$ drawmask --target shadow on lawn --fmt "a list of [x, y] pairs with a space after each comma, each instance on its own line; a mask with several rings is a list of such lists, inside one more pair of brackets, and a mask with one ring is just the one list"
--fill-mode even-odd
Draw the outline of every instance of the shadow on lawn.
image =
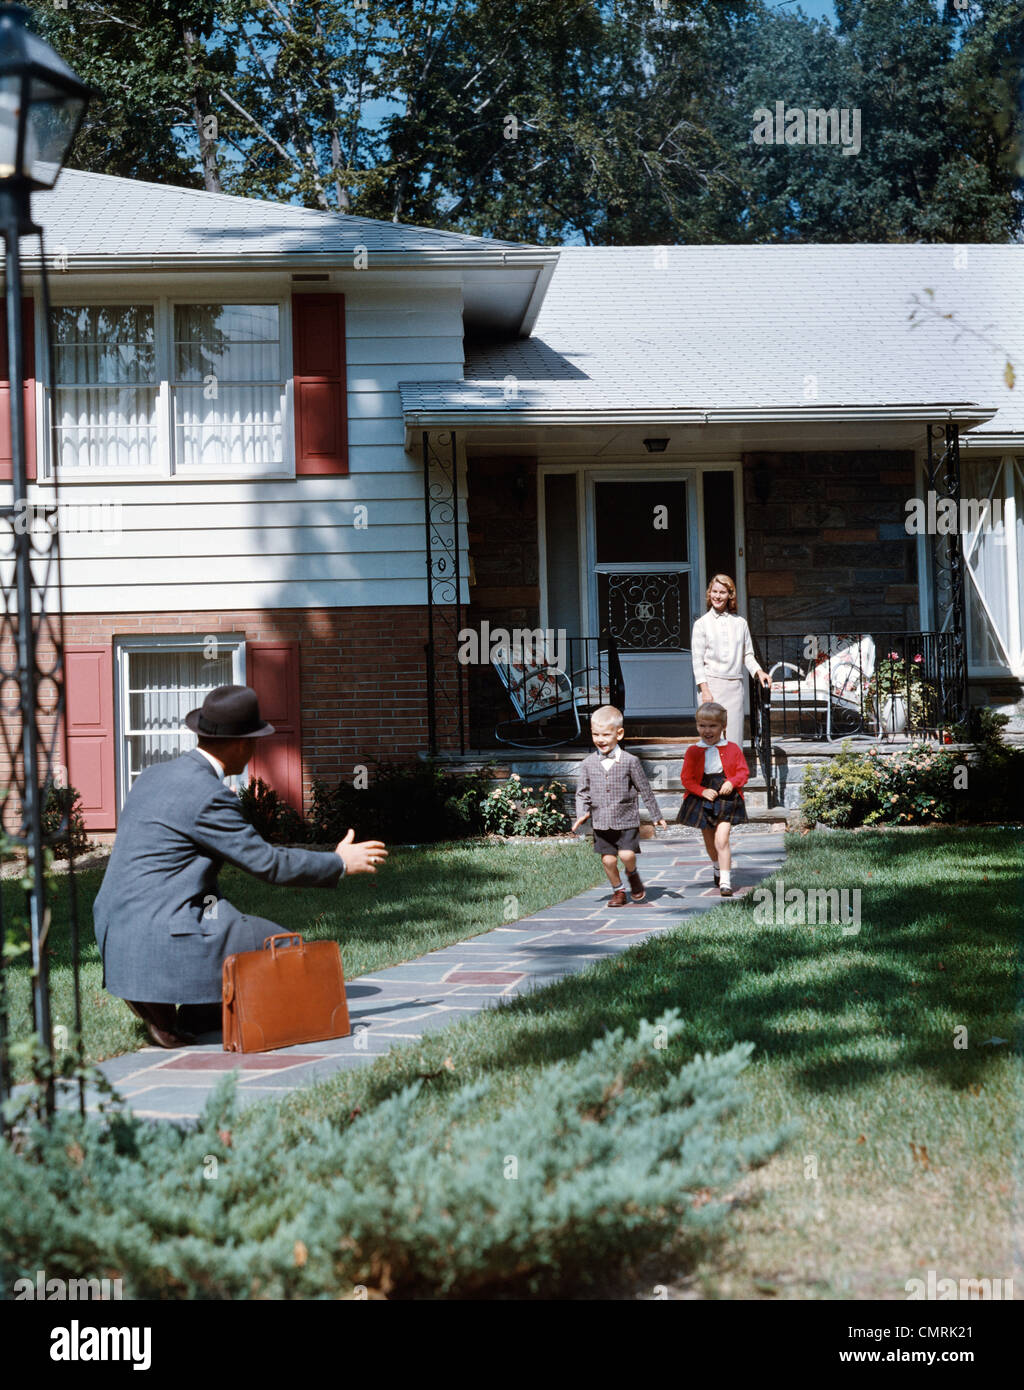
[[[865, 877], [861, 933], [844, 938], [836, 927], [768, 926], [755, 923], [752, 900], [723, 908], [556, 985], [501, 1005], [502, 1012], [520, 1018], [528, 1026], [501, 1030], [492, 1055], [478, 1065], [487, 1073], [499, 1073], [571, 1058], [610, 1028], [634, 1030], [639, 1017], [653, 1018], [677, 1006], [688, 1026], [683, 1042], [689, 1053], [722, 1051], [742, 1040], [755, 1043], [755, 1057], [790, 1063], [797, 1083], [814, 1093], [851, 1089], [893, 1072], [915, 1072], [955, 1091], [981, 1083], [1009, 1046], [983, 1046], [987, 1038], [1015, 1038], [1015, 963], [1018, 952], [1015, 895], [998, 896], [995, 879], [1007, 878], [1005, 861], [982, 851], [937, 875], [925, 890], [911, 883], [878, 882], [876, 894]], [[970, 1047], [954, 1048], [954, 1027], [967, 1026]], [[391, 1091], [396, 1080], [381, 1077], [382, 1095]], [[787, 886], [808, 878], [787, 872]], [[856, 881], [856, 865], [850, 864], [847, 881]]]

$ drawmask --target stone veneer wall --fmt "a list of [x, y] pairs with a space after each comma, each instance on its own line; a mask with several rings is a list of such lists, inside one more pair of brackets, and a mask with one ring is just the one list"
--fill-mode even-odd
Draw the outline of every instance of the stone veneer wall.
[[[746, 614], [752, 633], [914, 630], [920, 628], [915, 538], [905, 532], [905, 501], [914, 494], [913, 454], [902, 450], [833, 453], [748, 454], [743, 457], [747, 598]], [[757, 501], [753, 474], [762, 462], [772, 470], [771, 494], [765, 503]]]

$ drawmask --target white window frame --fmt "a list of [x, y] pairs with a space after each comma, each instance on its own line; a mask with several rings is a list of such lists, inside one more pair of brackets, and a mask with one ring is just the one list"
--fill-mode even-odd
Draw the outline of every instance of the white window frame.
[[[114, 722], [116, 753], [117, 811], [119, 815], [129, 791], [129, 770], [126, 744], [127, 730], [129, 655], [135, 653], [178, 651], [202, 651], [211, 636], [215, 637], [221, 649], [230, 648], [232, 659], [232, 683], [244, 686], [246, 666], [246, 639], [243, 635], [218, 633], [198, 634], [159, 634], [119, 637], [114, 642], [115, 689], [114, 708]], [[248, 769], [225, 780], [225, 784], [235, 789], [248, 783]]]
[[[42, 429], [36, 429], [38, 482], [53, 483], [56, 454], [54, 443], [56, 385], [50, 381], [45, 319], [41, 297], [37, 295], [35, 317], [37, 374], [42, 401]], [[119, 296], [98, 298], [90, 295], [53, 299], [52, 308], [118, 306], [153, 307], [155, 380], [152, 384], [156, 389], [156, 442], [154, 452], [158, 459], [163, 455], [161, 364], [160, 326], [156, 299], [151, 296], [131, 297]], [[148, 481], [166, 476], [164, 469], [157, 465], [136, 469], [114, 468], [61, 468], [60, 477], [75, 481], [104, 481], [114, 479], [138, 479]]]
[[[249, 296], [242, 298], [227, 298], [217, 294], [197, 299], [197, 295], [172, 297], [166, 300], [166, 374], [160, 383], [167, 388], [167, 415], [172, 472], [177, 476], [201, 481], [211, 477], [251, 478], [256, 479], [289, 476], [283, 472], [289, 456], [288, 439], [289, 431], [288, 388], [290, 372], [285, 371], [284, 332], [284, 303], [281, 296], [271, 295], [258, 299]], [[258, 469], [238, 467], [215, 472], [196, 465], [185, 467], [177, 458], [176, 398], [179, 388], [190, 385], [178, 380], [176, 373], [174, 325], [176, 308], [199, 303], [255, 305], [275, 305], [278, 310], [278, 371], [275, 383], [280, 385], [282, 460]], [[290, 477], [295, 475], [293, 460]], [[291, 357], [289, 344], [288, 362]]]
[[[157, 396], [156, 414], [158, 466], [143, 469], [105, 468], [61, 468], [61, 480], [76, 484], [120, 482], [150, 483], [175, 478], [198, 482], [249, 480], [253, 481], [294, 479], [295, 471], [291, 303], [290, 294], [279, 289], [225, 292], [212, 288], [205, 290], [200, 283], [191, 294], [97, 293], [93, 291], [52, 296], [53, 306], [153, 305]], [[176, 469], [174, 410], [174, 306], [197, 303], [240, 304], [272, 304], [278, 307], [282, 434], [282, 459], [264, 468]], [[55, 468], [53, 385], [48, 379], [45, 325], [41, 299], [36, 297], [36, 361], [42, 365], [37, 386], [37, 450], [40, 483], [53, 485]]]

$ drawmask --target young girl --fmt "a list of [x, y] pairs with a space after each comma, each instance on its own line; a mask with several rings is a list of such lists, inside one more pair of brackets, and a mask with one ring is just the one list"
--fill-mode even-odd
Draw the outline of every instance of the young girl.
[[689, 748], [684, 758], [681, 780], [686, 792], [678, 817], [680, 823], [701, 829], [706, 850], [714, 868], [714, 879], [722, 897], [732, 897], [730, 832], [731, 824], [746, 822], [747, 818], [741, 788], [748, 780], [749, 770], [739, 744], [725, 740], [727, 712], [719, 703], [706, 702], [696, 710], [696, 723], [700, 741]]

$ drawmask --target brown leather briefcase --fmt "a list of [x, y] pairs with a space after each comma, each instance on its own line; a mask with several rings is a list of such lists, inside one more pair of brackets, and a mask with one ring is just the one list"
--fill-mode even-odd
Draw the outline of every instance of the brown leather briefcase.
[[341, 956], [338, 944], [332, 940], [305, 943], [301, 935], [281, 934], [266, 938], [263, 949], [230, 955], [223, 962], [223, 1050], [246, 1053], [264, 1051], [349, 1035], [350, 1029]]

